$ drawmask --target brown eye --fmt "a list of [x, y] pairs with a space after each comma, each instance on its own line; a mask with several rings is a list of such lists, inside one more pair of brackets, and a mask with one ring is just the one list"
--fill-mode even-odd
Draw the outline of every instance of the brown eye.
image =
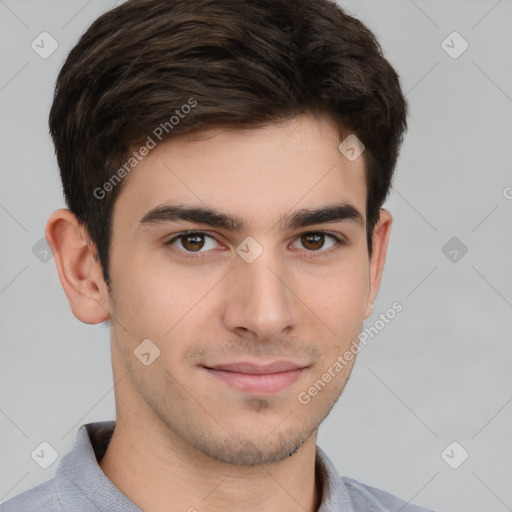
[[306, 234], [301, 236], [301, 241], [303, 246], [309, 250], [317, 250], [322, 248], [325, 242], [325, 235], [320, 233], [312, 233]]
[[182, 246], [188, 251], [194, 252], [202, 249], [205, 243], [204, 236], [197, 234], [188, 234], [190, 235], [185, 235], [180, 238]]
[[176, 249], [183, 254], [196, 253], [201, 255], [211, 249], [218, 248], [218, 244], [214, 237], [205, 232], [187, 232], [179, 234], [166, 242], [164, 244], [172, 249]]
[[320, 255], [331, 253], [336, 250], [337, 246], [345, 245], [345, 242], [343, 238], [339, 238], [333, 234], [320, 231], [318, 232], [312, 232], [304, 233], [295, 240], [293, 244], [295, 249], [306, 249], [306, 252], [315, 253], [316, 251]]

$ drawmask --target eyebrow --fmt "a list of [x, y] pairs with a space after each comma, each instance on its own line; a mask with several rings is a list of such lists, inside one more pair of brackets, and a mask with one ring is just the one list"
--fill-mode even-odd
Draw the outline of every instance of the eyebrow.
[[[240, 217], [204, 207], [164, 204], [156, 207], [146, 213], [139, 221], [139, 227], [146, 224], [152, 224], [181, 221], [188, 221], [199, 224], [203, 224], [236, 232], [247, 231], [247, 223]], [[290, 215], [281, 216], [280, 223], [287, 229], [295, 229], [322, 223], [331, 223], [343, 221], [352, 221], [364, 227], [364, 218], [362, 213], [350, 203], [343, 202], [314, 209], [301, 209]]]

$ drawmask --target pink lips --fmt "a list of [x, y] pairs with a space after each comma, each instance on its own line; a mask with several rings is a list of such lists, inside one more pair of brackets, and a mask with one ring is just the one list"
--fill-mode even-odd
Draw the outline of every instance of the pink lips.
[[246, 362], [233, 363], [217, 365], [210, 367], [203, 366], [212, 376], [221, 380], [230, 386], [246, 393], [255, 394], [268, 394], [277, 392], [289, 385], [299, 378], [302, 373], [306, 370], [307, 366], [287, 361], [277, 361], [267, 364], [257, 364]]

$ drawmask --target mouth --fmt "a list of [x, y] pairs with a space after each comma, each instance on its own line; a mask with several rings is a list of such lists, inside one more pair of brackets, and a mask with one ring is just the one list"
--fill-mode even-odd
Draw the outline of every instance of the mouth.
[[294, 382], [308, 369], [308, 365], [287, 361], [276, 361], [266, 364], [257, 364], [249, 362], [239, 362], [208, 366], [202, 366], [212, 377], [221, 381], [231, 387], [248, 394], [266, 395], [278, 392]]

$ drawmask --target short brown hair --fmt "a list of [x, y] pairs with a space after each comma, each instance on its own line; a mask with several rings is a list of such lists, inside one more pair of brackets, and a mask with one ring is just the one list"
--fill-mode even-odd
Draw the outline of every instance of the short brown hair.
[[[354, 133], [365, 145], [364, 161], [367, 190], [367, 242], [370, 256], [373, 231], [390, 188], [393, 173], [406, 124], [407, 105], [401, 90], [397, 73], [385, 58], [372, 32], [360, 21], [346, 14], [333, 0], [130, 0], [98, 18], [83, 35], [69, 54], [59, 74], [49, 120], [50, 130], [55, 146], [67, 205], [87, 231], [95, 245], [105, 281], [109, 284], [108, 256], [111, 239], [113, 205], [122, 185], [108, 187], [108, 192], [101, 199], [94, 191], [111, 180], [128, 158], [133, 147], [152, 134], [157, 126], [168, 126], [162, 138], [218, 127], [251, 128], [290, 118], [303, 113], [328, 114], [336, 123], [341, 133]], [[192, 99], [197, 105], [175, 123], [169, 123], [173, 113]]]

